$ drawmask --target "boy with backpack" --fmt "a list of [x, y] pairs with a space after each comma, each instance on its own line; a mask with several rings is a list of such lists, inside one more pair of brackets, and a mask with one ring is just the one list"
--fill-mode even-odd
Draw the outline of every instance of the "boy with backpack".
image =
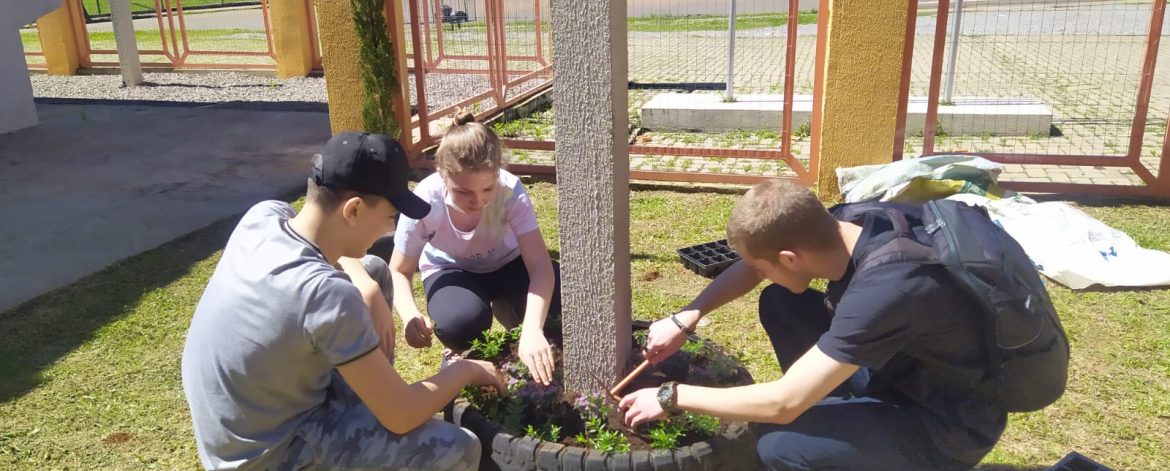
[[[630, 426], [660, 418], [674, 408], [758, 424], [758, 455], [770, 469], [968, 469], [991, 450], [1003, 432], [1009, 411], [1037, 410], [1055, 401], [1064, 392], [1069, 346], [1038, 274], [1018, 245], [978, 209], [948, 201], [912, 206], [878, 203], [842, 205], [826, 210], [809, 190], [793, 183], [777, 180], [757, 185], [737, 204], [727, 225], [728, 241], [744, 259], [724, 272], [682, 311], [651, 325], [644, 355], [655, 363], [677, 352], [703, 315], [753, 290], [764, 278], [776, 283], [762, 290], [758, 313], [785, 375], [770, 383], [722, 389], [668, 383], [628, 394], [619, 403]], [[830, 280], [825, 293], [808, 288], [817, 277]]]

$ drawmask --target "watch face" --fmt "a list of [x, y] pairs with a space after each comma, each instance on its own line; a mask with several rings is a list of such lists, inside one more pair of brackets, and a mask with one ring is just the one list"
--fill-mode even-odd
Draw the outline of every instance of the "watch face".
[[674, 391], [673, 384], [667, 383], [659, 387], [657, 394], [657, 399], [664, 411], [669, 410], [672, 406]]

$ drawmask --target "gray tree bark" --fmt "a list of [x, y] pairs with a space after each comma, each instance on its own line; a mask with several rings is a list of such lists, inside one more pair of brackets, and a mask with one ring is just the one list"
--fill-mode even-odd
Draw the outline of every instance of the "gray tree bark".
[[570, 392], [602, 394], [621, 376], [629, 354], [631, 305], [629, 245], [629, 188], [626, 0], [606, 1], [551, 0], [557, 136], [556, 155], [561, 254], [565, 384]]

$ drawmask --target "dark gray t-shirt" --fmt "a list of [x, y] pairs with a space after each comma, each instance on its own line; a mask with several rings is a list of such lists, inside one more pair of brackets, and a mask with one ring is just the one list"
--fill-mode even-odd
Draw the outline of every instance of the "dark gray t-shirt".
[[182, 383], [192, 414], [199, 455], [204, 467], [211, 469], [261, 469], [272, 466], [271, 462], [288, 443], [301, 422], [323, 403], [332, 370], [377, 348], [378, 341], [359, 291], [345, 274], [329, 264], [319, 250], [287, 225], [296, 212], [285, 202], [265, 201], [251, 208], [236, 227], [197, 307], [188, 333], [182, 359]]
[[930, 436], [945, 453], [962, 460], [977, 459], [990, 450], [1004, 430], [1007, 413], [1003, 408], [978, 398], [975, 391], [982, 381], [987, 363], [982, 347], [981, 310], [955, 283], [941, 266], [928, 266], [907, 262], [882, 265], [855, 276], [856, 262], [892, 234], [893, 226], [885, 216], [870, 214], [863, 222], [863, 230], [847, 272], [842, 279], [828, 285], [827, 299], [834, 313], [829, 330], [816, 343], [829, 358], [871, 369], [872, 376], [865, 395], [901, 404], [920, 417]]

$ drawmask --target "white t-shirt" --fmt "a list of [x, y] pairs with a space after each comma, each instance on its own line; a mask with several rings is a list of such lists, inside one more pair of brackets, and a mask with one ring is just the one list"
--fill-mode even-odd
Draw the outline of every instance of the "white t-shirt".
[[395, 248], [410, 256], [420, 257], [419, 269], [424, 279], [443, 269], [453, 268], [478, 273], [489, 273], [499, 269], [520, 255], [517, 237], [538, 229], [536, 215], [528, 195], [520, 179], [506, 170], [500, 170], [495, 197], [483, 210], [479, 225], [471, 232], [461, 231], [454, 227], [449, 212], [454, 205], [444, 181], [439, 173], [432, 174], [417, 185], [413, 193], [431, 204], [431, 211], [420, 221], [402, 215], [395, 233]]

